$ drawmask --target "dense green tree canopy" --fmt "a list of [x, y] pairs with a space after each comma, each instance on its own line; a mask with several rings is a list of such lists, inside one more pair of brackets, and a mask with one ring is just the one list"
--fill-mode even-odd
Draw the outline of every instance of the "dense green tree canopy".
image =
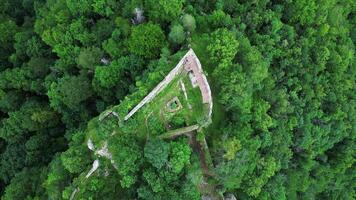
[[[221, 199], [233, 196], [240, 200], [355, 199], [355, 126], [356, 122], [355, 77], [356, 8], [354, 0], [291, 0], [285, 1], [271, 0], [249, 1], [225, 0], [12, 0], [0, 0], [0, 198], [4, 200], [135, 199], [158, 200], [196, 200], [204, 198]], [[138, 116], [125, 121], [123, 117], [159, 83], [190, 48], [197, 54], [212, 90], [213, 108], [211, 124], [196, 131], [165, 139], [161, 135], [178, 128], [195, 124], [189, 118], [200, 113], [186, 111], [190, 106], [194, 110], [200, 94], [188, 90], [189, 105], [184, 103], [180, 113], [166, 113], [166, 100], [155, 115], [154, 109], [137, 111]], [[202, 119], [198, 119], [197, 124], [204, 124]], [[91, 171], [95, 163], [99, 168]], [[185, 86], [190, 82], [183, 79]], [[176, 85], [168, 85], [172, 90]], [[148, 106], [156, 105], [151, 101]]]

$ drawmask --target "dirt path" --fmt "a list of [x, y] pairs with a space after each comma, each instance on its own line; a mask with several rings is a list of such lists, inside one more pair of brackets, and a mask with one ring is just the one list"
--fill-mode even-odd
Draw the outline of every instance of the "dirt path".
[[206, 159], [207, 153], [205, 152], [205, 148], [201, 145], [197, 139], [197, 130], [199, 127], [198, 125], [194, 125], [192, 126], [183, 128], [170, 131], [165, 134], [160, 136], [161, 139], [173, 139], [177, 137], [182, 135], [186, 135], [189, 139], [189, 143], [193, 150], [199, 157], [200, 166], [203, 173], [203, 180], [201, 184], [199, 185], [199, 189], [206, 199], [214, 200], [218, 200], [221, 199], [217, 193], [216, 194], [216, 189], [214, 185], [209, 183], [208, 179], [214, 177], [214, 173], [212, 173]]
[[206, 159], [207, 154], [206, 153], [203, 146], [197, 140], [196, 134], [197, 135], [196, 131], [192, 131], [189, 135], [190, 143], [194, 151], [195, 152], [199, 155], [200, 165], [203, 172], [203, 180], [199, 187], [200, 190], [203, 195], [204, 198], [212, 200], [217, 200], [221, 199], [217, 193], [216, 194], [216, 189], [214, 184], [209, 183], [208, 179], [214, 177], [214, 175], [211, 171]]
[[205, 152], [200, 144], [197, 140], [196, 137], [196, 133], [191, 133], [190, 136], [190, 142], [194, 151], [198, 154], [200, 159], [200, 163], [202, 170], [204, 174], [204, 175], [209, 176], [213, 176], [213, 175], [210, 171], [206, 161]]

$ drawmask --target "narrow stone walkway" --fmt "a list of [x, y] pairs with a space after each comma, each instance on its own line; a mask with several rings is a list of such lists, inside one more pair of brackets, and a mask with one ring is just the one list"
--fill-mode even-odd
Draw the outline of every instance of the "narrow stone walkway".
[[197, 125], [194, 125], [182, 128], [177, 129], [170, 131], [169, 131], [159, 136], [159, 138], [164, 139], [172, 139], [184, 134], [187, 134], [198, 129], [199, 127], [199, 125], [195, 124]]

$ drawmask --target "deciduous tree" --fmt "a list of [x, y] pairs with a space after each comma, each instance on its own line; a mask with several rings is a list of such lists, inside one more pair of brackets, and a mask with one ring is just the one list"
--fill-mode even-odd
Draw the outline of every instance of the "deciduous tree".
[[153, 58], [158, 56], [162, 47], [165, 45], [165, 38], [164, 34], [162, 30], [158, 25], [150, 23], [146, 24], [141, 24], [133, 28], [130, 38], [128, 42], [129, 51], [137, 55], [147, 58]]

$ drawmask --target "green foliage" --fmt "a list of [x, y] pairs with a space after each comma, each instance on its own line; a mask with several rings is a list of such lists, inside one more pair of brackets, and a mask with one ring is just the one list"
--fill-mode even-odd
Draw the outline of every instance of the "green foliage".
[[0, 137], [8, 141], [17, 141], [21, 139], [29, 133], [29, 132], [38, 131], [44, 128], [55, 127], [58, 123], [57, 116], [49, 107], [37, 102], [33, 100], [30, 100], [24, 104], [18, 111], [10, 112], [9, 117], [2, 120], [2, 125], [0, 131]]
[[2, 65], [6, 63], [8, 59], [8, 57], [11, 53], [13, 50], [13, 49], [12, 42], [13, 44], [15, 38], [14, 37], [18, 29], [17, 25], [16, 24], [13, 20], [5, 18], [4, 19], [0, 18], [0, 34], [1, 32], [0, 41], [0, 65]]
[[110, 140], [108, 146], [109, 150], [112, 154], [114, 162], [117, 167], [118, 174], [122, 177], [120, 181], [122, 188], [128, 188], [137, 182], [137, 173], [139, 169], [142, 162], [142, 154], [139, 146], [135, 138], [131, 135], [126, 134], [124, 135], [120, 135], [120, 137], [116, 137]]
[[144, 150], [144, 155], [147, 160], [155, 167], [158, 169], [159, 169], [165, 165], [168, 159], [169, 149], [169, 145], [166, 143], [164, 141], [155, 139], [156, 140], [149, 140], [146, 144]]
[[82, 49], [78, 57], [77, 63], [84, 68], [89, 69], [94, 69], [96, 65], [98, 65], [103, 57], [103, 52], [98, 48], [85, 48], [87, 49]]
[[124, 57], [121, 58], [121, 59], [111, 62], [109, 66], [100, 66], [96, 67], [93, 81], [95, 85], [98, 85], [102, 87], [109, 88], [110, 88], [118, 84], [122, 76], [125, 69], [129, 68], [128, 64], [130, 64], [128, 59]]
[[25, 154], [25, 147], [23, 143], [14, 143], [6, 146], [6, 149], [2, 153], [0, 159], [1, 157], [1, 178], [5, 183], [9, 183], [14, 176], [18, 173], [26, 166], [25, 159], [26, 159]]
[[[0, 195], [2, 200], [33, 199], [69, 199], [74, 189], [79, 188], [74, 199], [201, 199], [201, 196], [233, 194], [240, 199], [355, 199], [354, 145], [355, 135], [355, 26], [356, 18], [354, 0], [308, 1], [304, 0], [272, 1], [250, 1], [220, 0], [216, 1], [152, 0], [115, 1], [111, 0], [0, 0]], [[185, 104], [179, 112], [171, 115], [155, 114], [148, 115], [158, 107], [167, 104], [153, 101], [146, 105], [148, 109], [137, 113], [139, 117], [124, 122], [123, 117], [158, 84], [191, 46], [196, 53], [208, 78], [214, 100], [212, 126], [206, 127], [188, 141], [185, 135], [163, 141], [156, 138], [170, 129], [183, 127], [190, 123]], [[187, 91], [191, 106], [205, 107], [200, 103], [201, 95], [198, 90]], [[106, 142], [113, 161], [94, 152], [104, 147]], [[85, 177], [95, 159], [100, 161], [99, 168], [89, 178]], [[145, 20], [138, 24], [134, 21], [136, 8], [142, 9]], [[86, 143], [91, 137], [95, 151], [89, 150]], [[99, 121], [98, 116], [109, 111], [115, 111]], [[192, 112], [192, 116], [199, 116], [200, 112]]]
[[127, 48], [126, 44], [123, 42], [129, 37], [131, 30], [131, 29], [129, 21], [118, 16], [115, 20], [115, 24], [117, 28], [114, 29], [111, 34], [111, 37], [107, 40], [102, 43], [103, 48], [112, 58], [116, 59], [122, 56], [128, 51]]
[[258, 167], [260, 175], [258, 176], [252, 180], [251, 180], [246, 183], [247, 187], [247, 194], [253, 197], [255, 197], [259, 196], [260, 192], [261, 192], [262, 188], [266, 183], [269, 179], [269, 178], [273, 176], [278, 169], [278, 167], [276, 163], [274, 158], [272, 157], [273, 158], [262, 159], [257, 167]]
[[2, 198], [3, 200], [24, 199], [46, 199], [45, 191], [44, 190], [41, 185], [46, 173], [47, 168], [24, 168], [21, 172], [16, 175], [14, 179], [12, 179], [10, 184], [6, 187], [6, 189]]
[[209, 46], [207, 48], [212, 61], [217, 64], [218, 63], [220, 63], [220, 65], [224, 65], [229, 63], [233, 60], [238, 49], [238, 42], [235, 38], [234, 34], [230, 32], [226, 29], [219, 29], [215, 31], [214, 31], [211, 36], [211, 42]]
[[45, 187], [49, 198], [52, 199], [57, 200], [62, 199], [62, 192], [67, 184], [69, 184], [70, 180], [70, 173], [65, 169], [59, 156], [57, 156], [50, 162], [49, 167], [47, 178], [44, 183], [44, 187]]
[[117, 174], [109, 174], [111, 175], [104, 178], [101, 176], [93, 176], [89, 179], [80, 185], [80, 189], [76, 195], [76, 198], [83, 199], [92, 199], [90, 198], [97, 199], [113, 199], [124, 196], [124, 198], [132, 198], [131, 194], [124, 191], [120, 188], [120, 185], [118, 181], [119, 177]]
[[314, 19], [316, 16], [317, 3], [314, 1], [307, 1], [304, 0], [300, 1], [290, 2], [288, 7], [287, 14], [290, 18], [291, 21], [294, 22], [299, 23], [303, 25], [308, 25], [312, 23], [313, 23]]
[[21, 62], [27, 61], [28, 58], [33, 58], [31, 59], [37, 58], [37, 60], [45, 60], [42, 58], [48, 54], [48, 50], [46, 46], [37, 35], [36, 35], [31, 31], [26, 30], [26, 31], [17, 32], [14, 37], [15, 39], [14, 43], [14, 47], [15, 51], [10, 57], [11, 62], [16, 66], [17, 65], [21, 65]]
[[185, 34], [183, 28], [184, 27], [179, 24], [173, 26], [172, 25], [171, 30], [169, 34], [169, 38], [173, 43], [180, 44], [185, 40]]
[[145, 3], [145, 7], [147, 8], [148, 14], [150, 21], [157, 22], [170, 22], [176, 19], [177, 19], [181, 12], [183, 7], [183, 2], [184, 4], [185, 0], [146, 0]]
[[181, 114], [175, 114], [170, 120], [171, 126], [174, 128], [181, 128], [185, 126], [186, 124], [185, 117], [184, 119], [184, 114], [180, 113]]
[[183, 190], [182, 193], [182, 198], [185, 199], [198, 200], [202, 198], [197, 188], [191, 183], [185, 183], [182, 189]]
[[129, 51], [137, 55], [147, 58], [152, 58], [157, 57], [160, 52], [160, 50], [165, 44], [165, 38], [164, 34], [162, 30], [158, 25], [150, 23], [146, 24], [141, 24], [133, 28], [130, 38], [128, 42]]
[[92, 5], [91, 5], [93, 1], [91, 0], [78, 0], [80, 1], [74, 0], [66, 0], [66, 4], [71, 13], [76, 14], [85, 14], [89, 13], [92, 9]]
[[[155, 167], [146, 167], [142, 175], [143, 181], [138, 190], [138, 196], [143, 199], [200, 199], [200, 196], [195, 185], [190, 180], [185, 177], [185, 171], [188, 167], [190, 163], [190, 158], [191, 150], [187, 143], [187, 140], [180, 140], [173, 142], [166, 143], [157, 139], [151, 141], [145, 145], [145, 156], [148, 162], [149, 162]], [[183, 179], [185, 180], [181, 184], [177, 184], [178, 181]], [[157, 153], [158, 158], [154, 158], [154, 153]], [[155, 166], [159, 163], [159, 167]]]
[[214, 12], [206, 18], [211, 27], [216, 28], [228, 28], [232, 26], [233, 22], [229, 14], [224, 13], [224, 11], [220, 10], [214, 10]]
[[84, 140], [84, 133], [80, 131], [72, 133], [72, 139], [69, 145], [69, 149], [62, 153], [61, 156], [61, 160], [64, 167], [68, 171], [73, 174], [78, 174], [90, 164], [90, 157], [88, 148], [83, 144]]
[[189, 146], [188, 145], [186, 140], [180, 140], [177, 142], [172, 142], [171, 145], [171, 154], [169, 162], [172, 168], [172, 171], [175, 173], [180, 173], [184, 166], [190, 163], [189, 159], [191, 154], [191, 150]]
[[[113, 32], [115, 29], [115, 23], [111, 20], [105, 19], [101, 19], [97, 21], [93, 27], [91, 27], [91, 36], [95, 37], [95, 44], [99, 46], [101, 45], [103, 41], [107, 39], [112, 35], [114, 34]], [[119, 26], [124, 26], [124, 24], [122, 22], [120, 25], [116, 25]], [[119, 29], [124, 29], [127, 27], [123, 27]], [[92, 44], [89, 42], [88, 42], [88, 43]]]
[[3, 90], [0, 90], [0, 110], [5, 113], [6, 112], [14, 111], [20, 108], [20, 107], [23, 102], [23, 95], [18, 91], [14, 90], [10, 90], [5, 93]]
[[237, 152], [238, 151], [242, 148], [241, 145], [240, 141], [238, 139], [234, 138], [234, 139], [227, 141], [226, 141], [224, 145], [225, 145], [225, 149], [226, 153], [224, 154], [224, 158], [228, 159], [226, 160], [231, 160], [236, 157], [235, 156]]
[[195, 19], [192, 15], [188, 14], [184, 14], [182, 19], [183, 27], [190, 32], [194, 32], [196, 28], [196, 23]]
[[93, 0], [92, 6], [93, 6], [95, 12], [101, 15], [108, 17], [113, 16], [118, 6], [118, 4], [113, 0]]
[[66, 76], [51, 84], [47, 94], [50, 97], [51, 107], [58, 110], [62, 104], [72, 109], [78, 106], [82, 102], [89, 98], [92, 94], [91, 86], [89, 82], [86, 77], [81, 75], [82, 76]]
[[5, 89], [20, 89], [24, 91], [29, 91], [39, 93], [43, 93], [44, 91], [43, 78], [47, 75], [48, 71], [48, 65], [50, 64], [49, 60], [44, 59], [40, 58], [32, 58], [29, 62], [25, 64], [21, 67], [11, 68], [7, 69], [0, 73], [0, 88]]

